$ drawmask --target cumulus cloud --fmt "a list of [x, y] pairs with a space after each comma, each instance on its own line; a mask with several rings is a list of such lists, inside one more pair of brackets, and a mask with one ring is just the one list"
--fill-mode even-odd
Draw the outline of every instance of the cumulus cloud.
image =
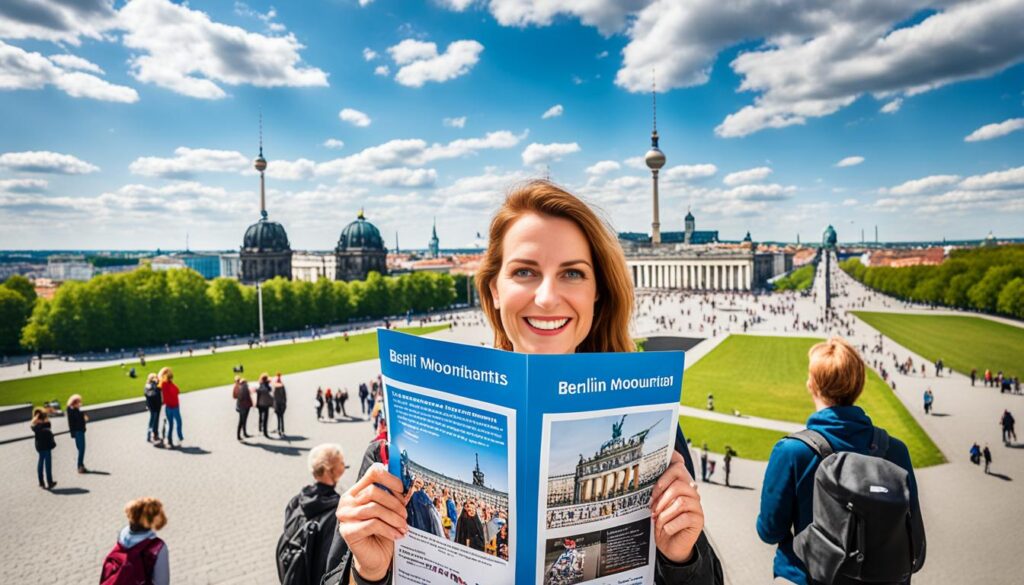
[[330, 139], [325, 140], [323, 144], [324, 147], [330, 149], [340, 149], [344, 147], [344, 142], [338, 139], [332, 138], [328, 138]]
[[858, 165], [864, 162], [865, 158], [861, 156], [850, 156], [842, 159], [835, 164], [836, 167], [850, 167]]
[[578, 18], [583, 24], [596, 27], [603, 34], [607, 36], [619, 31], [625, 26], [628, 14], [649, 3], [649, 0], [490, 0], [489, 9], [499, 23], [506, 26], [524, 27], [529, 25], [546, 26], [551, 24], [557, 16], [564, 15]]
[[378, 57], [378, 53], [368, 47], [363, 49], [362, 54], [365, 61], [372, 61]]
[[451, 10], [458, 12], [462, 12], [477, 0], [435, 0], [443, 6]]
[[443, 125], [447, 127], [458, 128], [464, 128], [467, 120], [467, 116], [460, 116], [462, 117], [444, 118], [443, 121]]
[[858, 204], [858, 200], [854, 198], [847, 198], [842, 201], [842, 206], [847, 207], [854, 206]]
[[15, 46], [0, 41], [0, 90], [17, 90], [40, 89], [49, 85], [54, 86], [72, 97], [126, 103], [138, 102], [138, 93], [129, 87], [112, 84], [92, 74], [68, 69], [62, 62], [79, 69], [85, 64], [100, 69], [95, 65], [83, 59], [69, 55], [58, 55], [52, 60], [36, 52], [29, 52]]
[[702, 179], [715, 175], [718, 169], [715, 165], [707, 163], [702, 164], [686, 165], [678, 165], [662, 170], [662, 176], [669, 180], [686, 181]]
[[0, 180], [0, 192], [9, 193], [25, 194], [40, 193], [45, 192], [48, 187], [48, 181], [44, 179], [8, 179], [4, 180]]
[[62, 174], [70, 175], [87, 174], [99, 171], [99, 168], [72, 155], [46, 151], [27, 151], [23, 152], [10, 152], [0, 155], [0, 168], [5, 168], [12, 171], [33, 173]]
[[545, 111], [542, 115], [542, 119], [547, 119], [561, 116], [565, 110], [561, 104], [556, 104]]
[[245, 3], [236, 0], [234, 7], [235, 13], [243, 16], [257, 19], [264, 23], [268, 31], [276, 33], [284, 32], [287, 28], [282, 24], [274, 21], [277, 16], [276, 8], [271, 7], [265, 14], [252, 9]]
[[532, 143], [526, 147], [522, 153], [522, 158], [524, 165], [531, 166], [559, 161], [563, 157], [580, 151], [581, 149], [577, 142], [571, 143], [552, 143], [546, 144]]
[[63, 1], [6, 0], [0, 3], [0, 38], [13, 39], [32, 39], [62, 43], [78, 46], [82, 37], [98, 40], [103, 38], [105, 33], [116, 24], [116, 13], [113, 7], [113, 0], [77, 0], [73, 2]]
[[874, 207], [884, 211], [895, 211], [909, 209], [922, 213], [946, 213], [985, 209], [1003, 213], [1024, 211], [1024, 166], [992, 172], [961, 178], [955, 175], [937, 175], [911, 181], [879, 191], [884, 196], [875, 201]]
[[130, 172], [136, 175], [179, 179], [189, 178], [200, 172], [220, 172], [237, 173], [248, 169], [251, 163], [248, 157], [237, 151], [233, 151], [199, 148], [179, 147], [174, 150], [175, 156], [170, 158], [152, 157], [139, 157], [129, 165]]
[[385, 76], [385, 77], [390, 75], [390, 70], [389, 65], [383, 64], [377, 66], [374, 70], [374, 74], [380, 76]]
[[248, 84], [260, 87], [301, 86], [328, 86], [327, 73], [317, 68], [304, 65], [299, 53], [304, 48], [293, 34], [267, 36], [212, 21], [206, 13], [164, 0], [134, 0], [124, 6], [119, 13], [119, 27], [125, 31], [122, 38], [123, 45], [137, 53], [130, 59], [131, 71], [137, 79], [187, 96], [204, 99], [219, 99], [228, 95], [219, 84], [234, 85]]
[[339, 113], [339, 117], [342, 121], [347, 122], [357, 127], [367, 127], [373, 122], [368, 115], [358, 110], [351, 108], [344, 108]]
[[973, 142], [989, 140], [996, 138], [1001, 137], [1024, 128], [1024, 118], [1011, 118], [999, 123], [985, 125], [975, 130], [964, 138], [965, 142]]
[[512, 186], [528, 179], [529, 175], [523, 171], [501, 172], [493, 167], [488, 167], [483, 174], [479, 175], [461, 177], [448, 186], [437, 189], [437, 202], [446, 208], [478, 211], [487, 211], [495, 208]]
[[886, 189], [882, 189], [881, 192], [896, 195], [915, 195], [930, 192], [950, 186], [960, 181], [960, 176], [956, 175], [934, 175], [918, 179], [907, 181], [899, 185]]
[[55, 64], [65, 69], [86, 71], [101, 75], [106, 74], [98, 65], [78, 56], [70, 54], [57, 54], [49, 56], [49, 60]]
[[293, 161], [285, 160], [269, 160], [265, 175], [273, 179], [299, 181], [312, 179], [314, 177], [316, 164], [313, 160], [301, 158]]
[[903, 102], [903, 98], [897, 98], [890, 101], [885, 104], [880, 108], [880, 113], [893, 114], [899, 111], [901, 107]]
[[622, 167], [618, 162], [611, 160], [604, 160], [596, 163], [585, 169], [585, 172], [590, 175], [603, 175], [618, 170]]
[[763, 180], [769, 176], [773, 171], [770, 167], [763, 166], [735, 172], [729, 174], [724, 177], [723, 183], [728, 186], [734, 186], [758, 182]]
[[410, 39], [406, 39], [387, 49], [395, 63], [400, 67], [395, 76], [396, 82], [409, 87], [421, 87], [428, 82], [444, 82], [467, 74], [479, 60], [479, 55], [484, 49], [483, 45], [473, 40], [461, 40], [450, 43], [444, 53], [439, 53], [436, 43]]
[[643, 170], [647, 168], [644, 156], [635, 156], [625, 159], [623, 162], [626, 166], [634, 169]]

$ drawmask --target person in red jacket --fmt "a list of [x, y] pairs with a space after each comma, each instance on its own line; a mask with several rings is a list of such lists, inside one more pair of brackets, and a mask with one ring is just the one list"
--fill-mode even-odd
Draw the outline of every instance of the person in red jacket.
[[180, 390], [173, 381], [174, 375], [170, 367], [163, 367], [159, 373], [160, 387], [167, 421], [169, 426], [167, 434], [168, 446], [173, 449], [173, 434], [176, 427], [179, 440], [179, 445], [183, 442], [182, 421], [180, 413], [180, 407], [179, 398]]

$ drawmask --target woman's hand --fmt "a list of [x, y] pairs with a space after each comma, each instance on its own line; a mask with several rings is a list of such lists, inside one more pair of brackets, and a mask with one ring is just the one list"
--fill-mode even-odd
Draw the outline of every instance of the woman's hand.
[[[340, 535], [344, 538], [353, 556], [355, 569], [365, 580], [374, 581], [383, 579], [388, 572], [394, 552], [394, 541], [408, 533], [407, 514], [401, 494], [403, 488], [401, 480], [387, 471], [380, 463], [372, 465], [360, 480], [342, 495], [336, 513]], [[385, 486], [390, 492], [379, 486]]]
[[656, 483], [652, 493], [652, 517], [655, 523], [655, 539], [658, 550], [668, 559], [677, 563], [684, 563], [692, 558], [693, 548], [703, 528], [704, 522], [704, 515], [695, 483], [685, 467], [682, 455], [673, 451], [670, 465]]

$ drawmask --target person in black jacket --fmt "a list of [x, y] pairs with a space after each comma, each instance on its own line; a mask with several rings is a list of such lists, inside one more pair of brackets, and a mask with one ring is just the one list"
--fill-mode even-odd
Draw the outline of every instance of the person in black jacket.
[[317, 419], [318, 421], [322, 419], [322, 413], [324, 406], [324, 396], [322, 388], [318, 387], [315, 399], [316, 405]]
[[88, 472], [84, 465], [84, 459], [86, 446], [85, 435], [88, 416], [81, 412], [82, 396], [75, 394], [68, 398], [66, 415], [70, 434], [75, 441], [77, 452], [77, 468], [79, 474]]
[[280, 436], [284, 436], [284, 415], [287, 405], [287, 396], [285, 386], [281, 379], [281, 375], [279, 372], [273, 385], [273, 393], [274, 409], [277, 420], [277, 427], [276, 431]]
[[328, 567], [328, 560], [333, 538], [336, 533], [337, 521], [334, 513], [337, 507], [340, 497], [335, 488], [346, 467], [341, 447], [335, 444], [321, 444], [311, 450], [308, 459], [309, 468], [314, 480], [312, 484], [306, 486], [288, 502], [285, 512], [285, 526], [294, 515], [301, 512], [304, 519], [319, 519], [319, 528], [310, 549], [311, 555], [306, 559], [309, 570], [309, 585], [319, 585]]
[[466, 500], [463, 504], [463, 509], [457, 521], [455, 542], [483, 552], [485, 543], [483, 527], [480, 518], [476, 515], [475, 503], [471, 500]]
[[[42, 408], [36, 408], [33, 412], [33, 417], [31, 425], [34, 435], [35, 448], [38, 454], [37, 474], [40, 488], [51, 489], [56, 485], [52, 475], [52, 451], [56, 445], [48, 414]], [[46, 483], [44, 483], [44, 468], [46, 477]]]
[[259, 380], [259, 385], [256, 391], [256, 405], [259, 417], [258, 422], [258, 432], [263, 433], [265, 437], [269, 439], [268, 424], [269, 410], [274, 404], [268, 373], [262, 373]]
[[150, 373], [147, 378], [147, 382], [144, 388], [144, 395], [146, 402], [147, 408], [150, 414], [147, 431], [147, 441], [156, 443], [161, 441], [159, 429], [159, 421], [160, 411], [162, 407], [162, 394], [158, 382], [158, 378], [156, 373]]
[[234, 397], [236, 401], [236, 407], [239, 417], [236, 433], [237, 440], [240, 441], [251, 436], [247, 433], [247, 419], [250, 411], [253, 405], [251, 391], [247, 382], [244, 378], [237, 376], [234, 388]]

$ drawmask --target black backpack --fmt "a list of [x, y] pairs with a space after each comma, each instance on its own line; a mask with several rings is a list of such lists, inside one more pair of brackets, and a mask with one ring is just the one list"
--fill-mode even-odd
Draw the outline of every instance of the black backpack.
[[796, 556], [803, 562], [813, 583], [828, 585], [867, 583], [903, 583], [919, 568], [924, 558], [915, 558], [923, 543], [915, 542], [913, 524], [911, 504], [907, 470], [884, 458], [889, 447], [889, 435], [882, 429], [875, 427], [872, 445], [868, 455], [851, 452], [835, 452], [823, 435], [809, 429], [787, 436], [806, 443], [821, 459], [814, 477], [812, 523], [794, 537], [793, 546]]
[[334, 514], [335, 510], [330, 509], [315, 518], [307, 518], [304, 514], [301, 507], [297, 505], [286, 520], [283, 532], [279, 539], [276, 549], [277, 569], [279, 578], [282, 585], [309, 585], [311, 581], [310, 559], [313, 554], [313, 549], [318, 539], [322, 523], [329, 515]]

